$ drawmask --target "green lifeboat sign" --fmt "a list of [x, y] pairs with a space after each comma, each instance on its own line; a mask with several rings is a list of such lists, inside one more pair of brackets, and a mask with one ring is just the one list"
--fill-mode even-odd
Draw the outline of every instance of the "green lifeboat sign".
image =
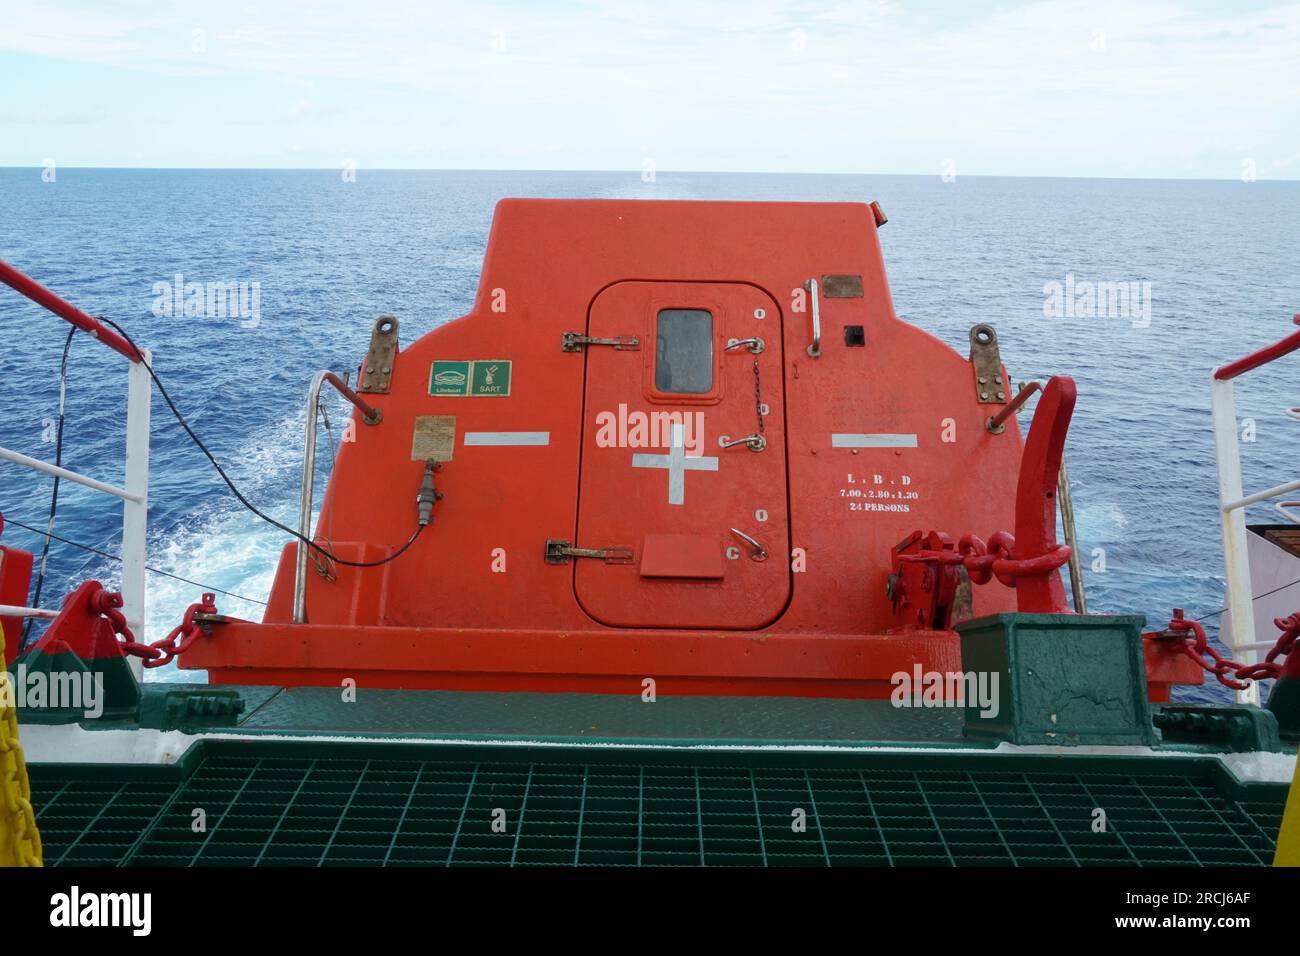
[[437, 360], [432, 363], [430, 375], [429, 394], [434, 396], [469, 397], [509, 397], [511, 388], [512, 360]]

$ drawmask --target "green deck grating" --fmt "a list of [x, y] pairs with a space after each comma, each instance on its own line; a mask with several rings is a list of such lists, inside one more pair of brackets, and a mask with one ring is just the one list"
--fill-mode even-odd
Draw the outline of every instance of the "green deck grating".
[[[1268, 865], [1271, 861], [1287, 788], [1237, 785], [1210, 759], [1003, 757], [939, 757], [914, 754], [811, 754], [499, 748], [243, 744], [207, 743], [180, 768], [33, 767], [33, 786], [47, 865], [240, 866], [265, 865], [810, 865], [814, 866], [965, 865]], [[1110, 824], [1107, 833], [1092, 832], [1095, 807], [1105, 808]], [[191, 830], [194, 808], [206, 811], [206, 833]], [[506, 810], [506, 832], [492, 832], [493, 810]], [[806, 833], [791, 830], [795, 809], [806, 812]]]

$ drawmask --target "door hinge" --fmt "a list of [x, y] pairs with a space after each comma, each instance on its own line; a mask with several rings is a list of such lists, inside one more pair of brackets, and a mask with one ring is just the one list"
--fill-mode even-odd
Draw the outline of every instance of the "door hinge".
[[594, 558], [603, 560], [609, 564], [631, 564], [633, 559], [633, 552], [631, 548], [623, 547], [614, 547], [598, 549], [592, 549], [572, 547], [570, 540], [548, 539], [545, 544], [545, 561], [549, 564], [565, 564], [572, 558]]
[[590, 337], [576, 332], [563, 332], [562, 337], [562, 350], [566, 352], [581, 352], [585, 346], [592, 345], [610, 346], [618, 350], [639, 350], [640, 345], [638, 337], [632, 336], [622, 336], [611, 338]]

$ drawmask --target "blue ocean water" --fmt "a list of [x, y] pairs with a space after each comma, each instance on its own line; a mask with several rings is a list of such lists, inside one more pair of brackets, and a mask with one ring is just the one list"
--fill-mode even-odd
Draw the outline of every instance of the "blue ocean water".
[[[1018, 380], [1069, 372], [1078, 380], [1080, 396], [1067, 451], [1082, 550], [1105, 549], [1105, 573], [1086, 571], [1090, 611], [1140, 612], [1159, 624], [1176, 604], [1198, 618], [1221, 608], [1223, 587], [1207, 387], [1210, 368], [1289, 333], [1300, 296], [1300, 183], [989, 178], [662, 173], [645, 183], [638, 172], [462, 172], [362, 171], [349, 183], [336, 171], [60, 170], [51, 184], [35, 169], [0, 169], [0, 255], [88, 311], [113, 318], [155, 353], [155, 367], [183, 412], [236, 481], [262, 508], [286, 524], [295, 521], [305, 389], [314, 370], [356, 368], [376, 313], [398, 314], [408, 342], [471, 306], [494, 203], [507, 196], [550, 197], [880, 201], [891, 219], [881, 232], [896, 310], [966, 354], [968, 327], [984, 320], [998, 327], [1003, 360]], [[243, 510], [155, 398], [148, 561], [155, 567], [255, 599], [265, 599], [284, 536]], [[67, 326], [4, 288], [0, 290], [0, 376], [6, 394], [0, 445], [52, 460], [51, 427], [58, 405], [58, 366]], [[64, 465], [109, 482], [121, 481], [126, 363], [80, 335], [71, 346]], [[1300, 402], [1294, 360], [1258, 372], [1238, 385], [1238, 415], [1255, 419], [1256, 441], [1242, 447], [1248, 489], [1293, 479], [1296, 425], [1283, 410]], [[153, 286], [180, 274], [188, 281], [257, 281], [261, 321], [155, 315]], [[1149, 328], [1123, 317], [1046, 317], [1043, 286], [1074, 281], [1151, 283]], [[64, 482], [56, 533], [113, 552], [120, 540], [120, 513], [112, 500]], [[0, 512], [32, 526], [44, 526], [51, 480], [0, 462]], [[116, 582], [115, 563], [56, 543], [43, 605], [54, 606], [70, 586], [89, 576]], [[172, 627], [199, 589], [151, 574], [148, 595], [150, 640]], [[219, 594], [222, 612], [258, 618], [260, 605]], [[10, 523], [4, 541], [38, 551], [40, 538]], [[1212, 684], [1190, 696], [1223, 699], [1227, 694]], [[1253, 520], [1271, 520], [1266, 506], [1250, 512]]]

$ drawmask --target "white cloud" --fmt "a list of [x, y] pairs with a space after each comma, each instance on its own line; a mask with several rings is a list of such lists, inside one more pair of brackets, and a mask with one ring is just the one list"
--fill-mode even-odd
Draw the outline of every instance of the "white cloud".
[[[415, 122], [450, 126], [484, 144], [485, 165], [514, 165], [528, 150], [507, 140], [545, 118], [567, 164], [590, 168], [580, 157], [652, 151], [679, 166], [709, 155], [714, 168], [772, 169], [770, 156], [805, 169], [885, 171], [902, 157], [955, 156], [964, 172], [1075, 172], [1092, 161], [1100, 174], [1186, 175], [1180, 164], [1193, 152], [1259, 150], [1260, 170], [1285, 167], [1298, 146], [1295, 65], [1300, 62], [1300, 4], [1247, 12], [1204, 13], [1170, 0], [1044, 0], [973, 15], [964, 4], [922, 15], [892, 3], [693, 2], [564, 4], [555, 9], [498, 3], [359, 4], [352, 0], [258, 6], [200, 1], [160, 15], [153, 4], [124, 2], [112, 18], [48, 0], [10, 3], [0, 48], [171, 76], [251, 77], [278, 96], [291, 83], [299, 94], [265, 109], [295, 118], [295, 143], [304, 125], [339, 121], [324, 84], [379, 83], [425, 103]], [[190, 37], [196, 27], [206, 31], [206, 50], [194, 53]], [[377, 139], [358, 117], [357, 139]]]

